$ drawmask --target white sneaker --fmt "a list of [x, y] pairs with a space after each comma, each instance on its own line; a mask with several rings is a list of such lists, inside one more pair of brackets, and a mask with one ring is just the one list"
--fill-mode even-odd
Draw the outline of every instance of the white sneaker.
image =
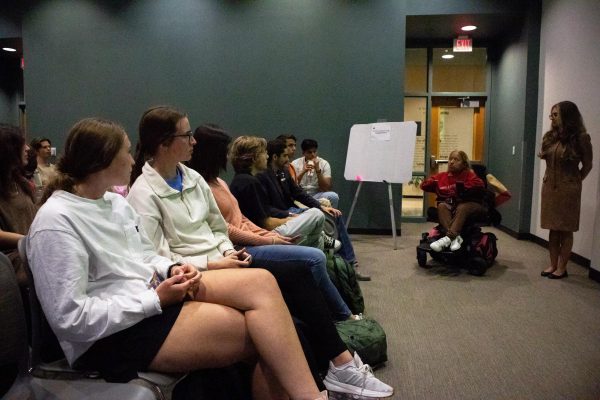
[[435, 241], [430, 244], [430, 248], [434, 251], [439, 252], [443, 249], [451, 245], [452, 241], [448, 236], [445, 236]]
[[452, 251], [456, 251], [460, 249], [463, 242], [463, 240], [461, 236], [459, 235], [451, 242], [450, 249]]
[[352, 394], [368, 397], [388, 397], [393, 395], [393, 388], [376, 378], [373, 374], [371, 368], [368, 364], [364, 364], [356, 352], [354, 355], [354, 365], [345, 366], [342, 368], [337, 368], [330, 362], [328, 372], [324, 380], [324, 384], [328, 391]]
[[351, 314], [349, 318], [348, 316], [348, 320], [353, 321], [359, 321], [364, 319], [364, 317], [362, 313], [358, 313], [360, 314]]

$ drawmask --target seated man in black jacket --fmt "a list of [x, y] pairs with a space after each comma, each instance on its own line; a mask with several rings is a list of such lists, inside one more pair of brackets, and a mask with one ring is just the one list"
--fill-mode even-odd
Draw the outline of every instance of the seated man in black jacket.
[[[358, 264], [351, 241], [347, 233], [341, 212], [333, 207], [322, 206], [319, 201], [308, 194], [291, 179], [287, 166], [289, 159], [286, 149], [286, 144], [283, 140], [278, 139], [267, 142], [268, 158], [268, 165], [266, 170], [256, 175], [269, 197], [269, 210], [271, 217], [282, 218], [290, 214], [300, 213], [307, 209], [316, 208], [334, 217], [340, 240], [342, 244], [339, 254], [356, 268]], [[357, 271], [357, 280], [370, 280], [369, 276], [361, 274]], [[309, 208], [298, 208], [294, 201], [299, 202]]]

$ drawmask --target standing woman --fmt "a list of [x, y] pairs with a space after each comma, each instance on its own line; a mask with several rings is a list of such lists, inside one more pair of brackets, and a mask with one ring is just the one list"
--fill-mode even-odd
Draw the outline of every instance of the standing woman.
[[[100, 371], [101, 375], [128, 380], [135, 376], [137, 371], [182, 372], [226, 366], [242, 361], [254, 363], [253, 398], [267, 399], [287, 394], [293, 399], [324, 399], [326, 394], [320, 394], [307, 366], [290, 316], [274, 278], [264, 270], [210, 271], [201, 274], [191, 265], [172, 261], [157, 254], [145, 233], [140, 217], [122, 196], [107, 191], [111, 186], [128, 184], [134, 159], [130, 155], [130, 142], [122, 127], [110, 121], [90, 117], [75, 124], [67, 137], [64, 154], [58, 165], [58, 176], [46, 189], [41, 207], [29, 231], [26, 245], [39, 299], [49, 323], [59, 341], [69, 363], [76, 368]], [[183, 145], [189, 139], [176, 137]], [[184, 134], [186, 126], [180, 125]]]
[[25, 176], [25, 167], [28, 162], [29, 146], [25, 143], [25, 139], [20, 129], [12, 125], [0, 124], [0, 250], [8, 256], [12, 263], [20, 286], [25, 286], [27, 278], [17, 249], [18, 241], [26, 234], [35, 216], [37, 209], [34, 203], [34, 189], [32, 184]]
[[573, 233], [579, 229], [582, 183], [592, 168], [592, 149], [590, 136], [586, 131], [582, 117], [578, 108], [573, 102], [563, 101], [553, 106], [550, 114], [551, 128], [543, 137], [541, 150], [538, 156], [546, 161], [546, 170], [543, 180], [541, 198], [541, 228], [550, 230], [549, 237], [550, 266], [541, 272], [542, 276], [552, 279], [559, 279], [568, 277], [566, 266], [569, 259], [573, 243]]

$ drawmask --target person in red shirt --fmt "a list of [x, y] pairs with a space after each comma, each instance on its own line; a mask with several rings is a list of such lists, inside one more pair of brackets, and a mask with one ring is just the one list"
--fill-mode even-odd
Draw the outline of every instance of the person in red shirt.
[[485, 189], [484, 183], [471, 169], [468, 157], [464, 151], [455, 150], [450, 153], [448, 160], [448, 171], [436, 174], [426, 179], [420, 186], [423, 191], [437, 193], [437, 206], [439, 222], [446, 234], [438, 240], [430, 244], [431, 249], [437, 252], [448, 247], [453, 251], [459, 250], [463, 241], [460, 235], [466, 220], [470, 217], [486, 214], [486, 209], [483, 204], [483, 196]]

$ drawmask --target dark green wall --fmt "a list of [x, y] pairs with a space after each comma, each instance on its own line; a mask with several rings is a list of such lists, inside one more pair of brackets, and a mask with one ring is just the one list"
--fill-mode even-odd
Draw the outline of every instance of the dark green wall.
[[[513, 41], [493, 57], [492, 64], [492, 79], [490, 117], [487, 153], [489, 170], [505, 184], [514, 197], [500, 209], [503, 215], [502, 224], [515, 232], [521, 233], [529, 232], [531, 213], [532, 189], [535, 153], [536, 125], [538, 120], [537, 111], [539, 55], [539, 34], [540, 20], [539, 7], [532, 7], [529, 11], [524, 27]], [[515, 155], [511, 154], [514, 145]]]
[[[97, 115], [121, 121], [134, 139], [138, 119], [144, 109], [156, 103], [171, 104], [188, 111], [192, 127], [204, 122], [219, 123], [235, 134], [255, 134], [270, 138], [282, 133], [293, 133], [301, 139], [311, 137], [320, 141], [320, 153], [333, 165], [335, 190], [340, 193], [342, 210], [348, 211], [356, 185], [343, 179], [348, 134], [352, 124], [374, 122], [380, 119], [399, 122], [403, 115], [403, 73], [406, 14], [513, 12], [523, 6], [518, 2], [474, 1], [330, 0], [288, 0], [240, 1], [208, 0], [96, 1], [53, 0], [33, 3], [28, 9], [23, 22], [24, 51], [27, 57], [25, 83], [31, 132], [50, 136], [60, 148], [69, 126], [82, 117]], [[390, 226], [386, 187], [367, 183], [351, 226], [363, 228], [386, 228]]]

